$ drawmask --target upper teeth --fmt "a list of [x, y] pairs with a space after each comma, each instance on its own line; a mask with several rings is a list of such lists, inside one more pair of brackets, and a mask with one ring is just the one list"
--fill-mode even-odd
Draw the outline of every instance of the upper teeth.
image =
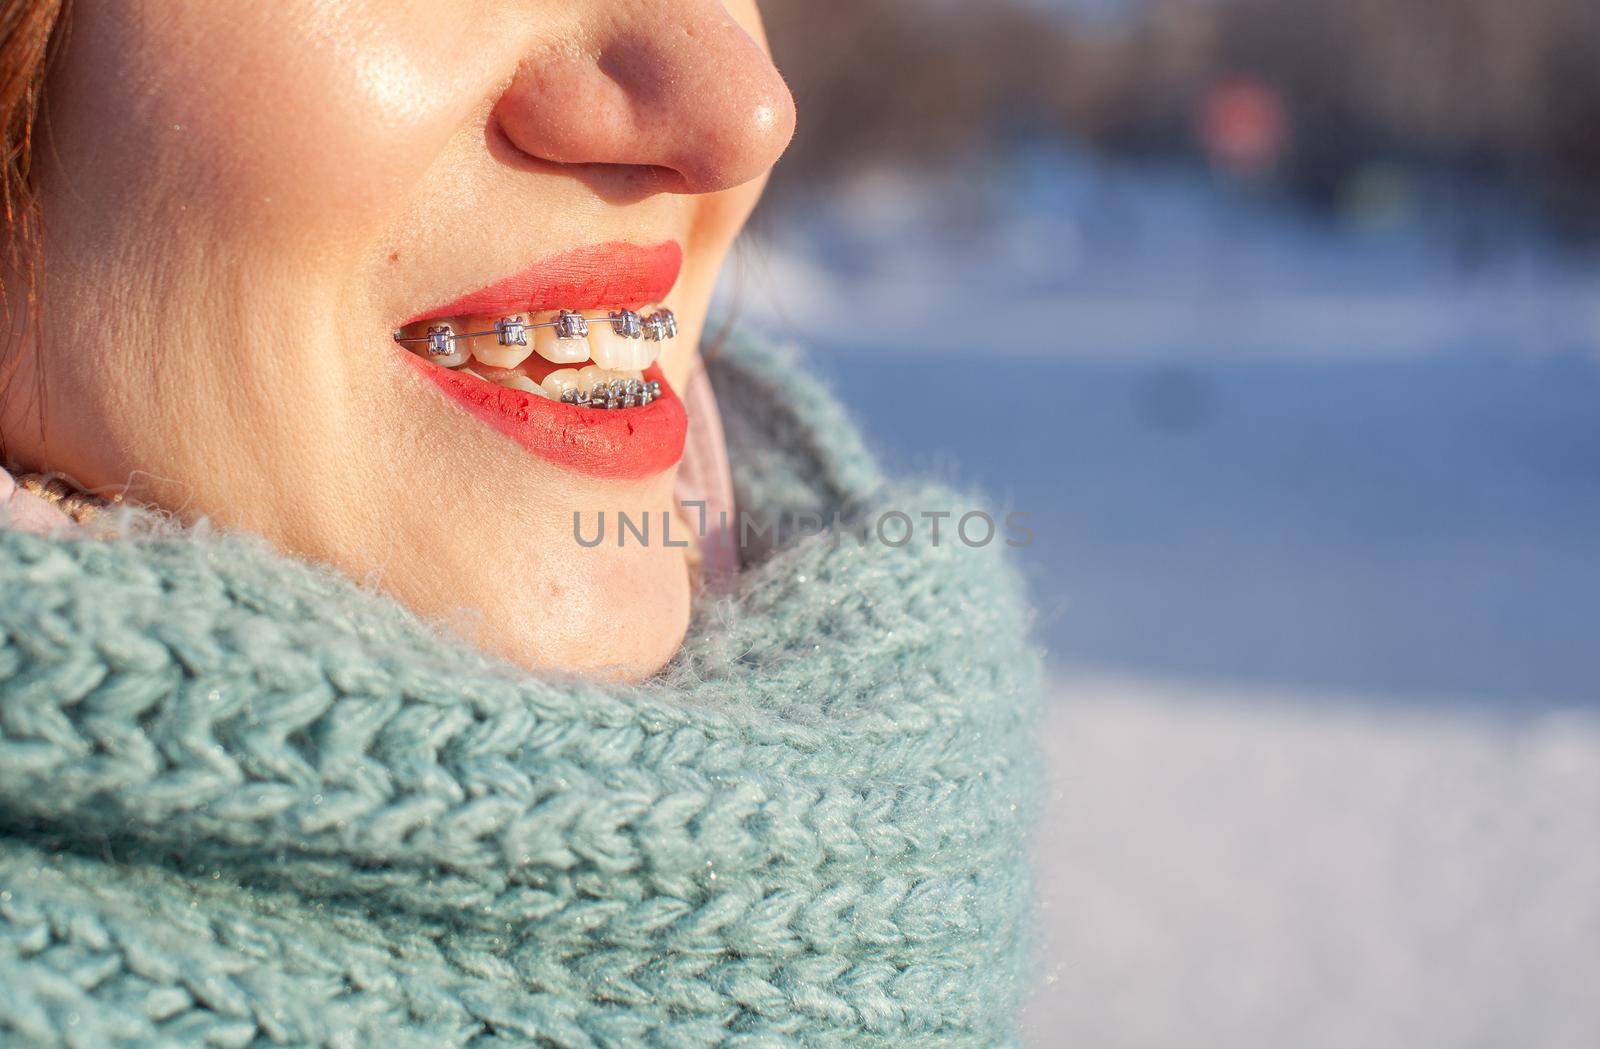
[[522, 316], [518, 315], [513, 317], [504, 317], [496, 321], [494, 330], [497, 343], [502, 346], [528, 346], [527, 332], [528, 325]]
[[677, 327], [674, 314], [669, 310], [661, 310], [654, 313], [644, 320], [644, 337], [656, 342], [676, 337]]
[[586, 320], [579, 312], [568, 310], [563, 310], [558, 313], [554, 325], [554, 334], [557, 339], [572, 340], [586, 338], [589, 331]]
[[623, 310], [609, 313], [613, 331], [617, 336], [630, 339], [640, 339], [643, 333], [641, 318], [637, 312], [629, 310]]
[[461, 331], [447, 321], [428, 326], [424, 335], [409, 336], [397, 331], [394, 339], [446, 367], [459, 367], [472, 358], [492, 367], [513, 369], [534, 353], [556, 364], [576, 364], [591, 359], [602, 368], [624, 371], [640, 370], [652, 364], [659, 352], [659, 343], [676, 336], [677, 326], [672, 310], [660, 309], [647, 316], [625, 308], [590, 318], [575, 310], [548, 311], [532, 315], [515, 314], [496, 319], [490, 329]]

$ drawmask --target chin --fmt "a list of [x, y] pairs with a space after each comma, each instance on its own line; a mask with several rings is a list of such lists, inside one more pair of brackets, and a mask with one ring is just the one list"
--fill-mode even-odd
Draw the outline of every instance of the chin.
[[[683, 546], [666, 544], [658, 523], [673, 511], [673, 477], [685, 450], [688, 416], [658, 358], [679, 338], [676, 317], [668, 304], [684, 256], [676, 241], [640, 246], [614, 242], [574, 251], [491, 281], [454, 299], [422, 307], [399, 323], [381, 351], [398, 362], [396, 402], [435, 445], [453, 449], [448, 471], [416, 461], [404, 473], [435, 493], [431, 520], [411, 519], [412, 570], [385, 569], [395, 595], [428, 618], [442, 620], [486, 652], [534, 671], [614, 680], [647, 678], [671, 659], [687, 629], [691, 585]], [[573, 511], [612, 517], [613, 529], [597, 544], [585, 545], [575, 533]], [[614, 531], [616, 513], [636, 515], [646, 507], [657, 534], [624, 539]], [[464, 477], [480, 478], [481, 499], [450, 494]], [[451, 548], [430, 541], [430, 530], [475, 538]]]
[[640, 681], [654, 674], [669, 662], [683, 641], [689, 620], [690, 585], [687, 567], [679, 551], [668, 550], [666, 556], [649, 558], [644, 564], [630, 564], [617, 568], [612, 578], [577, 593], [566, 587], [558, 614], [569, 617], [563, 635], [557, 639], [539, 625], [549, 617], [549, 607], [529, 608], [530, 617], [521, 621], [521, 628], [484, 646], [520, 666], [544, 672], [607, 680]]
[[688, 626], [692, 585], [683, 548], [657, 546], [609, 547], [578, 551], [582, 555], [533, 559], [517, 572], [497, 566], [524, 561], [513, 553], [478, 550], [473, 564], [430, 557], [428, 551], [416, 550], [411, 558], [390, 561], [383, 586], [426, 621], [433, 622], [489, 656], [502, 658], [524, 669], [558, 676], [639, 681], [662, 669], [680, 646]]

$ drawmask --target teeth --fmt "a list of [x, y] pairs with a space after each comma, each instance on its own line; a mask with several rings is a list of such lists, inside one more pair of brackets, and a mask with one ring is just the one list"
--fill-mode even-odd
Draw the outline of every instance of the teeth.
[[670, 310], [662, 309], [643, 319], [643, 333], [645, 338], [658, 342], [677, 337], [677, 325], [674, 314]]
[[497, 380], [498, 384], [505, 387], [540, 396], [549, 399], [555, 399], [547, 390], [521, 373], [514, 372], [502, 376]]
[[[474, 358], [487, 365], [499, 368], [513, 368], [528, 358], [533, 352], [532, 342], [526, 329], [526, 316], [518, 314], [499, 319], [492, 325], [494, 333], [458, 341], [471, 342], [471, 353]], [[469, 328], [468, 331], [487, 330], [492, 326], [485, 325], [481, 328]]]
[[611, 409], [640, 407], [650, 404], [662, 394], [660, 381], [645, 381], [638, 372], [620, 372], [590, 366], [576, 373], [577, 382], [564, 384], [556, 399], [562, 402], [592, 409]]
[[643, 334], [642, 319], [637, 312], [625, 309], [608, 313], [608, 317], [616, 334], [624, 338], [633, 339], [641, 338]]
[[580, 314], [569, 311], [540, 312], [534, 316], [534, 323], [556, 325], [537, 328], [533, 334], [533, 349], [545, 360], [559, 364], [575, 364], [589, 359], [591, 350], [588, 339], [577, 333], [587, 329]]
[[603, 368], [620, 371], [642, 369], [653, 362], [659, 351], [659, 344], [642, 339], [643, 331], [639, 315], [630, 311], [621, 311], [602, 318], [591, 318], [589, 326], [589, 349], [593, 360]]
[[549, 395], [558, 400], [569, 390], [576, 392], [580, 390], [579, 379], [579, 370], [566, 368], [556, 370], [548, 374], [543, 381], [543, 387]]
[[597, 381], [589, 392], [567, 391], [560, 399], [565, 403], [574, 404], [589, 408], [613, 409], [638, 407], [650, 404], [661, 395], [661, 384], [657, 381], [645, 381], [641, 379], [623, 377], [606, 381]]
[[464, 341], [454, 338], [456, 330], [452, 325], [445, 323], [428, 326], [423, 336], [411, 344], [412, 350], [434, 363], [450, 368], [458, 367], [470, 361], [470, 353]]
[[[677, 335], [677, 324], [671, 310], [659, 309], [646, 316], [624, 308], [590, 318], [574, 310], [547, 311], [531, 316], [515, 314], [488, 321], [481, 318], [460, 318], [394, 333], [394, 341], [426, 359], [484, 381], [533, 395], [594, 408], [645, 406], [661, 395], [661, 383], [643, 380], [642, 371], [659, 356], [660, 343]], [[558, 367], [538, 383], [514, 369], [535, 353], [554, 364], [577, 364], [592, 358], [594, 363], [579, 369]], [[495, 371], [493, 379], [466, 365], [479, 362]]]
[[559, 338], [573, 340], [588, 338], [588, 320], [578, 311], [564, 309], [557, 312], [555, 318], [555, 330]]
[[622, 372], [595, 365], [589, 365], [577, 372], [577, 387], [580, 392], [586, 393], [591, 392], [597, 383], [609, 383], [613, 381], [626, 378]]

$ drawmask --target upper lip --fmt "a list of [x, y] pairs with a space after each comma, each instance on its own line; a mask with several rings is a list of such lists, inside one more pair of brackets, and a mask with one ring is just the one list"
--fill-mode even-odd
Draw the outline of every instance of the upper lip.
[[634, 308], [666, 299], [677, 279], [682, 263], [682, 248], [675, 240], [644, 246], [623, 242], [612, 242], [581, 248], [542, 259], [527, 268], [406, 320], [407, 325], [443, 317], [496, 316], [560, 309]]

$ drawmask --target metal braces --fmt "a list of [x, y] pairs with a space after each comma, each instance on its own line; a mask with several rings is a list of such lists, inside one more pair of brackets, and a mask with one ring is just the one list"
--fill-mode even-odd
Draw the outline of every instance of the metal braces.
[[587, 393], [571, 389], [564, 390], [560, 400], [564, 403], [581, 407], [609, 409], [639, 407], [647, 405], [661, 396], [662, 388], [659, 380], [643, 380], [631, 378], [597, 382]]
[[[528, 346], [528, 331], [543, 328], [555, 328], [557, 339], [568, 340], [588, 338], [590, 320], [575, 310], [561, 310], [552, 321], [529, 323], [521, 313], [499, 318], [492, 329], [474, 332], [457, 333], [449, 323], [429, 326], [425, 335], [405, 337], [398, 330], [393, 333], [394, 341], [401, 344], [425, 343], [427, 357], [449, 357], [456, 352], [452, 345], [456, 340], [494, 335], [498, 344], [504, 346]], [[633, 310], [610, 311], [605, 319], [610, 321], [614, 333], [624, 338], [664, 341], [675, 337], [678, 331], [675, 316], [670, 309], [661, 309], [646, 317]]]

